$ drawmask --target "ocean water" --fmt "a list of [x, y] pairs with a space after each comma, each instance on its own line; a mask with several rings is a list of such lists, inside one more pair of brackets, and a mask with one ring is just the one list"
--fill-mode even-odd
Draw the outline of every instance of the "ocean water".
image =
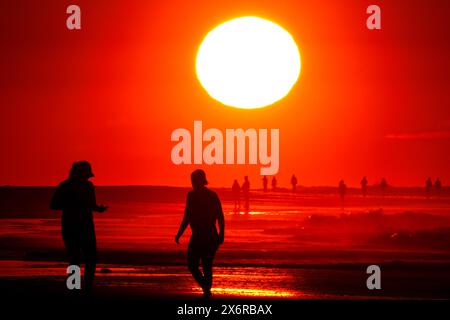
[[[226, 224], [226, 240], [216, 255], [215, 266], [214, 295], [220, 297], [243, 297], [337, 299], [450, 298], [450, 282], [446, 272], [450, 263], [450, 198], [447, 191], [430, 199], [426, 198], [420, 189], [398, 189], [384, 197], [375, 193], [364, 199], [356, 190], [350, 191], [343, 206], [334, 188], [304, 188], [293, 194], [284, 190], [275, 193], [251, 192], [250, 211], [234, 210], [232, 196], [228, 189], [216, 190], [223, 202]], [[182, 237], [180, 246], [175, 244], [174, 237], [182, 217], [187, 189], [162, 187], [97, 187], [98, 202], [111, 206], [109, 211], [95, 216], [99, 255], [97, 287], [100, 292], [119, 295], [124, 292], [131, 296], [155, 296], [159, 293], [171, 297], [197, 295], [201, 293], [187, 271], [185, 264], [189, 231]], [[60, 213], [47, 210], [53, 188], [0, 188], [0, 281], [4, 286], [33, 287], [46, 281], [58, 288], [65, 280], [65, 255], [60, 234]], [[383, 291], [374, 293], [366, 289], [366, 267], [371, 264], [383, 265]], [[109, 273], [102, 273], [100, 269], [108, 269]]]

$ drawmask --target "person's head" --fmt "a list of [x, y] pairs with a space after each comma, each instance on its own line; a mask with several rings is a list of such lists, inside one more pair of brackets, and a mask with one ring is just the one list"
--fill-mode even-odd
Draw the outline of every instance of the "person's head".
[[246, 181], [248, 181], [248, 176], [245, 176], [244, 179]]
[[206, 175], [204, 171], [200, 169], [197, 169], [191, 173], [191, 182], [192, 186], [194, 189], [198, 189], [203, 187], [208, 184], [207, 180], [206, 179]]
[[83, 161], [74, 162], [70, 171], [69, 176], [69, 177], [73, 179], [73, 178], [83, 180], [87, 180], [92, 177], [94, 177], [90, 163], [88, 161], [82, 160]]

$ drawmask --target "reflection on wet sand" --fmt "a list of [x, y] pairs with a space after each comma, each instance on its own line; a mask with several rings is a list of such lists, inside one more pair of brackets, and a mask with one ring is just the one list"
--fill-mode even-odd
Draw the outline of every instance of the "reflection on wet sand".
[[[450, 292], [450, 193], [443, 193], [439, 198], [427, 199], [415, 190], [401, 190], [383, 199], [376, 196], [361, 197], [353, 194], [347, 195], [345, 212], [339, 206], [339, 199], [333, 191], [311, 189], [298, 190], [297, 194], [285, 193], [264, 194], [260, 192], [251, 193], [251, 211], [235, 213], [227, 190], [217, 190], [224, 200], [225, 217], [228, 230], [224, 244], [217, 253], [213, 292], [215, 297], [232, 297], [297, 299], [424, 298], [450, 298]], [[109, 214], [96, 216], [99, 256], [96, 284], [101, 295], [152, 297], [196, 297], [200, 296], [185, 265], [187, 240], [178, 247], [173, 243], [173, 236], [183, 212], [186, 189], [160, 188], [99, 187], [99, 198], [112, 206]], [[52, 190], [43, 188], [10, 189], [2, 194], [0, 187], [0, 202], [3, 206], [0, 214], [0, 287], [23, 292], [46, 290], [63, 290], [66, 273], [65, 255], [61, 238], [60, 216], [46, 209]], [[382, 266], [384, 288], [379, 293], [369, 292], [365, 286], [367, 265], [375, 263]], [[24, 206], [14, 210], [18, 202]]]
[[221, 295], [234, 296], [245, 298], [251, 297], [266, 298], [275, 298], [279, 297], [288, 298], [298, 298], [298, 295], [293, 292], [286, 291], [266, 290], [262, 289], [246, 288], [223, 288], [217, 287], [212, 289], [213, 294], [217, 295]]

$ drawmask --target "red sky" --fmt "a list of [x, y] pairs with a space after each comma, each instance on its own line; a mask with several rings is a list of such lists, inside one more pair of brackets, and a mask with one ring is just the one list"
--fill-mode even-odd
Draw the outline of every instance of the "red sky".
[[[175, 166], [170, 159], [171, 148], [170, 133], [177, 128], [192, 128], [193, 120], [203, 120], [204, 128], [280, 128], [280, 171], [277, 176], [281, 185], [287, 185], [291, 174], [295, 172], [301, 185], [335, 185], [343, 177], [349, 185], [356, 185], [364, 174], [372, 184], [384, 176], [394, 185], [422, 185], [426, 177], [441, 177], [444, 183], [450, 182], [450, 60], [450, 32], [448, 26], [450, 7], [449, 1], [232, 1], [39, 1], [7, 0], [0, 3], [1, 72], [0, 77], [0, 185], [53, 185], [64, 179], [73, 160], [88, 159], [93, 165], [98, 185], [130, 185], [134, 184], [189, 185], [189, 173], [195, 166]], [[302, 56], [302, 70], [299, 80], [287, 97], [269, 107], [257, 110], [242, 110], [226, 107], [210, 98], [195, 77], [195, 57], [197, 48], [208, 31], [225, 20], [245, 15], [255, 15], [277, 22], [293, 35]], [[216, 166], [205, 166], [212, 186], [230, 186], [234, 177], [241, 179], [247, 173], [255, 186], [259, 184], [259, 166]], [[365, 28], [366, 6], [375, 3], [382, 8], [382, 31], [370, 31]], [[82, 12], [82, 31], [66, 30], [66, 6], [78, 3]]]

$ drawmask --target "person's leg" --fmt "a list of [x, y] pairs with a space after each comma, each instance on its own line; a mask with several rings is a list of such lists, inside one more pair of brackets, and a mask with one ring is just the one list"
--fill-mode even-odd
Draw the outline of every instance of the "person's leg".
[[207, 256], [202, 257], [202, 265], [204, 276], [204, 293], [208, 295], [210, 295], [211, 292], [213, 275], [212, 273], [213, 257], [212, 259], [209, 255]]
[[[69, 266], [76, 266], [80, 267], [81, 261], [81, 252], [79, 240], [78, 236], [72, 232], [68, 232], [65, 230], [62, 231], [64, 244], [66, 251], [67, 259]], [[81, 290], [69, 290], [69, 294], [77, 297]]]
[[94, 282], [96, 266], [97, 255], [96, 240], [95, 232], [93, 227], [88, 229], [82, 240], [82, 250], [84, 257], [85, 261], [84, 282], [85, 292], [90, 295], [92, 292]]
[[67, 257], [70, 266], [71, 265], [75, 265], [80, 266], [81, 260], [81, 258], [79, 238], [77, 234], [63, 229], [62, 233], [63, 241], [65, 246]]
[[205, 297], [209, 297], [211, 295], [211, 291], [213, 280], [213, 262], [217, 248], [217, 244], [216, 243], [212, 243], [210, 248], [205, 253], [202, 257], [202, 266], [204, 277], [205, 286], [204, 287]]
[[200, 259], [200, 255], [199, 250], [192, 244], [191, 240], [188, 246], [188, 268], [194, 278], [199, 285], [204, 291], [204, 277], [199, 268]]

